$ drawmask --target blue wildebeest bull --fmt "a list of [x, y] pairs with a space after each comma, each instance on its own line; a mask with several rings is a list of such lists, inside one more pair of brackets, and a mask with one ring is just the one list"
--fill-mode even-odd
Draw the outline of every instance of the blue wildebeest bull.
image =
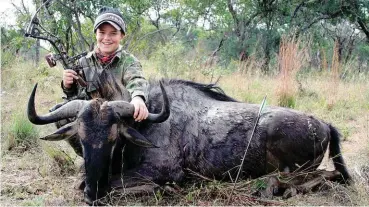
[[[59, 140], [71, 136], [70, 128], [77, 128], [83, 148], [86, 167], [86, 183], [85, 194], [86, 200], [90, 202], [101, 196], [94, 196], [101, 187], [102, 183], [108, 184], [107, 179], [103, 182], [97, 177], [102, 175], [88, 168], [90, 162], [97, 168], [108, 172], [108, 163], [112, 163], [111, 168], [120, 172], [122, 152], [124, 165], [122, 171], [123, 179], [119, 179], [119, 185], [127, 187], [138, 185], [142, 179], [152, 181], [160, 185], [170, 181], [180, 182], [186, 175], [187, 169], [212, 178], [223, 179], [235, 174], [240, 163], [251, 135], [258, 113], [259, 105], [241, 103], [222, 93], [218, 87], [180, 80], [167, 80], [163, 83], [165, 90], [160, 90], [160, 86], [156, 81], [150, 84], [148, 107], [149, 111], [155, 113], [169, 113], [164, 109], [169, 107], [166, 99], [169, 98], [170, 106], [170, 115], [168, 119], [161, 123], [146, 122], [137, 124], [128, 124], [133, 110], [125, 105], [121, 106], [122, 101], [114, 101], [101, 103], [96, 100], [88, 101], [72, 101], [60, 108], [52, 114], [37, 117], [33, 104], [29, 105], [29, 111], [33, 111], [31, 120], [45, 120], [41, 124], [50, 123], [69, 117], [77, 116], [76, 122], [80, 125], [70, 125], [44, 139], [51, 140]], [[280, 107], [267, 107], [263, 112], [248, 150], [242, 170], [243, 177], [257, 177], [276, 170], [282, 171], [288, 169], [292, 172], [300, 166], [306, 168], [311, 167], [320, 163], [329, 143], [329, 154], [333, 159], [335, 168], [341, 173], [344, 179], [350, 178], [341, 155], [339, 143], [339, 133], [334, 127], [316, 118], [294, 110]], [[115, 139], [115, 147], [104, 152], [100, 150], [111, 143]], [[110, 161], [113, 148], [117, 161]], [[34, 102], [34, 90], [30, 99], [30, 103]], [[95, 185], [98, 180], [98, 189]], [[164, 116], [160, 121], [166, 120]], [[103, 156], [104, 160], [98, 161]]]

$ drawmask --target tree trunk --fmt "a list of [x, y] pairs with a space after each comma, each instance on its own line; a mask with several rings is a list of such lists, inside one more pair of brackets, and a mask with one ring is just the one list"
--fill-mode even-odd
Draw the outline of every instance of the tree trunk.
[[337, 47], [338, 51], [338, 62], [341, 63], [342, 63], [343, 52], [344, 46], [345, 38], [339, 37], [337, 37], [338, 49]]
[[267, 35], [267, 40], [265, 50], [265, 60], [262, 67], [263, 73], [266, 74], [269, 72], [269, 65], [271, 57], [270, 56], [270, 52], [271, 48], [270, 44], [269, 35]]

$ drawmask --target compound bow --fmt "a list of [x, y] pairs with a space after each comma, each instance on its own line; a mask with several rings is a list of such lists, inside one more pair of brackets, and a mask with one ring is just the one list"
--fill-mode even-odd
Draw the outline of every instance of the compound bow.
[[[49, 6], [52, 0], [47, 0], [37, 9], [30, 22], [26, 30], [25, 35], [26, 37], [30, 37], [47, 41], [51, 44], [54, 49], [56, 53], [45, 56], [46, 60], [50, 67], [54, 67], [57, 61], [61, 62], [64, 69], [71, 69], [77, 72], [77, 73], [80, 77], [80, 72], [82, 70], [82, 66], [76, 61], [87, 54], [87, 52], [84, 52], [78, 55], [71, 57], [68, 56], [60, 39], [56, 36], [49, 32], [41, 25], [39, 20], [37, 16], [42, 7], [45, 7], [47, 11]], [[79, 77], [77, 80], [78, 84], [80, 84], [83, 88], [87, 85], [83, 78]]]

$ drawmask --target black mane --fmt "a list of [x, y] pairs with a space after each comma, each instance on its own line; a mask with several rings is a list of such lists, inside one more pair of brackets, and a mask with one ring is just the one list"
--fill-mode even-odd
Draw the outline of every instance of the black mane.
[[[215, 84], [204, 84], [186, 80], [176, 79], [162, 79], [164, 85], [178, 85], [176, 84], [188, 86], [199, 90], [205, 94], [206, 96], [216, 100], [223, 101], [234, 102], [238, 102], [237, 100], [225, 94], [225, 93], [220, 87]], [[157, 85], [159, 81], [150, 80], [150, 84]]]
[[[92, 84], [97, 90], [97, 92], [101, 98], [103, 98], [110, 101], [117, 100], [121, 100], [130, 101], [130, 98], [129, 93], [126, 88], [119, 84], [110, 70], [103, 70], [100, 75], [97, 76]], [[97, 71], [95, 71], [95, 74], [97, 74]]]

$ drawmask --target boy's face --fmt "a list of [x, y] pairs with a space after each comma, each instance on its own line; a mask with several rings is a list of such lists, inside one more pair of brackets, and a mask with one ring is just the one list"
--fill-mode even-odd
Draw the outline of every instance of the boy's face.
[[118, 49], [120, 41], [124, 38], [124, 34], [119, 30], [115, 29], [113, 26], [108, 23], [102, 23], [98, 28], [96, 32], [96, 35], [97, 45], [103, 55], [109, 55], [113, 53]]

